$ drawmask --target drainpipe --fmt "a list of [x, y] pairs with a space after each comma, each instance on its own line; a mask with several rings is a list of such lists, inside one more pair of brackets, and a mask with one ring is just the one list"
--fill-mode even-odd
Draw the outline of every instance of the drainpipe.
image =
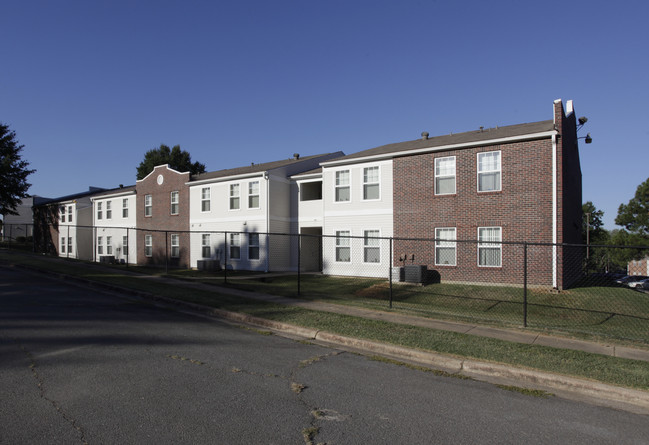
[[558, 288], [557, 279], [557, 254], [558, 226], [557, 221], [558, 211], [557, 204], [558, 206], [557, 187], [557, 138], [556, 134], [552, 136], [552, 244], [553, 242], [552, 251], [552, 261], [553, 265], [552, 270], [552, 282], [553, 288]]

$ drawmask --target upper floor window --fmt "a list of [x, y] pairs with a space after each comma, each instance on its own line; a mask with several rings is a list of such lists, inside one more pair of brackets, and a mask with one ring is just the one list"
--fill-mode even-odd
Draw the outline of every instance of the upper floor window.
[[259, 237], [259, 233], [250, 233], [248, 241], [248, 256], [249, 260], [259, 260], [260, 256]]
[[493, 191], [501, 191], [501, 151], [494, 151], [492, 152], [478, 153], [478, 192]]
[[152, 215], [152, 195], [145, 195], [144, 200], [144, 211], [145, 217], [151, 217]]
[[102, 202], [97, 202], [97, 218], [98, 220], [102, 220], [103, 219], [103, 215]]
[[60, 209], [60, 221], [63, 223], [67, 222], [66, 221], [66, 210], [65, 206], [61, 206]]
[[351, 232], [347, 230], [344, 230], [335, 232], [336, 237], [335, 240], [335, 258], [336, 262], [350, 262], [351, 258], [350, 243], [350, 238]]
[[201, 211], [204, 212], [209, 212], [211, 209], [211, 189], [208, 187], [206, 187], [201, 189]]
[[380, 198], [380, 180], [379, 169], [378, 165], [373, 167], [367, 167], [363, 169], [363, 200], [375, 200]]
[[111, 219], [112, 217], [112, 202], [110, 201], [106, 201], [106, 219]]
[[335, 202], [343, 202], [350, 201], [350, 170], [343, 170], [335, 172]]
[[500, 267], [502, 263], [502, 242], [501, 227], [480, 227], [478, 230], [478, 265], [485, 267]]
[[435, 264], [439, 265], [456, 266], [456, 228], [436, 228], [435, 233]]
[[129, 199], [125, 198], [123, 199], [122, 200], [122, 217], [124, 218], [128, 218], [128, 200]]
[[230, 184], [229, 191], [229, 208], [232, 210], [238, 210], [240, 207], [240, 184]]
[[171, 211], [171, 215], [178, 215], [179, 213], [179, 192], [177, 191], [172, 191], [170, 195]]
[[259, 181], [255, 181], [248, 184], [248, 208], [260, 208], [259, 191]]
[[210, 234], [202, 234], [202, 240], [201, 244], [202, 252], [202, 258], [210, 258], [211, 256]]
[[454, 155], [449, 157], [437, 158], [435, 160], [435, 195], [456, 194], [456, 159]]
[[70, 224], [73, 220], [73, 206], [69, 205], [71, 206], [68, 206], [68, 222], [70, 222]]
[[172, 234], [171, 237], [171, 257], [174, 258], [178, 258], [180, 255], [180, 246], [179, 235], [177, 234]]

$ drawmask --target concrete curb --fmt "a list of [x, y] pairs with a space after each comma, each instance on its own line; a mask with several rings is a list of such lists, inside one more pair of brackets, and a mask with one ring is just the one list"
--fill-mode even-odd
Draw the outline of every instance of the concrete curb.
[[[209, 316], [270, 330], [282, 334], [321, 342], [329, 345], [358, 350], [364, 353], [371, 353], [414, 362], [437, 369], [487, 382], [503, 381], [535, 388], [541, 387], [562, 392], [570, 398], [585, 398], [592, 403], [622, 409], [641, 414], [649, 414], [649, 392], [616, 386], [585, 379], [499, 364], [459, 358], [454, 356], [344, 336], [315, 329], [297, 326], [240, 313], [223, 310], [134, 290], [58, 273], [44, 272], [67, 282], [73, 281], [86, 286], [106, 291], [125, 293], [151, 301], [163, 303], [170, 306], [180, 307]], [[29, 267], [19, 266], [26, 269], [43, 273], [43, 271]]]

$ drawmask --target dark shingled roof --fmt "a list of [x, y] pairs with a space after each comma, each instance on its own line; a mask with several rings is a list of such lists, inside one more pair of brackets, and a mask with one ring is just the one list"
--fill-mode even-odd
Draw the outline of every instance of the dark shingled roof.
[[295, 163], [323, 156], [322, 154], [318, 155], [315, 155], [297, 158], [297, 160], [293, 158], [282, 160], [258, 164], [253, 164], [249, 166], [228, 169], [204, 173], [191, 176], [191, 181], [196, 181], [248, 174], [259, 173], [278, 168]]
[[434, 137], [426, 139], [420, 139], [409, 141], [389, 144], [369, 149], [331, 160], [322, 163], [334, 162], [374, 156], [389, 155], [399, 156], [399, 153], [413, 150], [440, 147], [450, 145], [473, 143], [479, 144], [481, 142], [496, 139], [516, 137], [555, 130], [553, 120], [531, 123], [520, 124], [514, 125], [480, 130]]
[[134, 185], [130, 185], [132, 186], [121, 186], [117, 188], [110, 189], [96, 194], [93, 196], [98, 197], [108, 195], [112, 195], [118, 193], [134, 191], [136, 190], [136, 186]]

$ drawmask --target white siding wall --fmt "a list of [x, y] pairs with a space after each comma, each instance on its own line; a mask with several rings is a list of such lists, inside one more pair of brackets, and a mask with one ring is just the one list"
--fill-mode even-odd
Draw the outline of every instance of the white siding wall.
[[[133, 264], [137, 264], [137, 231], [135, 230], [137, 213], [136, 206], [137, 196], [134, 193], [126, 195], [113, 195], [104, 197], [100, 197], [93, 199], [93, 214], [92, 218], [95, 230], [93, 247], [95, 251], [94, 256], [94, 261], [100, 261], [100, 256], [112, 255], [117, 260], [127, 262]], [[127, 217], [123, 217], [123, 199], [127, 199], [128, 207]], [[111, 237], [112, 254], [107, 252], [107, 237]], [[111, 201], [111, 217], [107, 218], [107, 202]], [[102, 215], [102, 219], [98, 219], [98, 203], [101, 203]], [[102, 237], [102, 252], [98, 252], [98, 238]], [[128, 237], [127, 242], [127, 249], [124, 245], [124, 237]]]
[[[323, 273], [334, 275], [388, 277], [391, 264], [388, 241], [380, 240], [380, 263], [365, 263], [363, 239], [351, 239], [350, 262], [337, 262], [335, 237], [336, 231], [349, 231], [352, 237], [363, 237], [366, 230], [378, 230], [381, 237], [393, 237], [393, 197], [392, 160], [323, 168], [324, 225], [322, 234], [330, 236], [323, 240]], [[363, 180], [364, 168], [378, 166], [380, 175], [380, 195], [377, 200], [363, 200]], [[346, 202], [335, 202], [335, 171], [350, 170], [350, 200]]]

